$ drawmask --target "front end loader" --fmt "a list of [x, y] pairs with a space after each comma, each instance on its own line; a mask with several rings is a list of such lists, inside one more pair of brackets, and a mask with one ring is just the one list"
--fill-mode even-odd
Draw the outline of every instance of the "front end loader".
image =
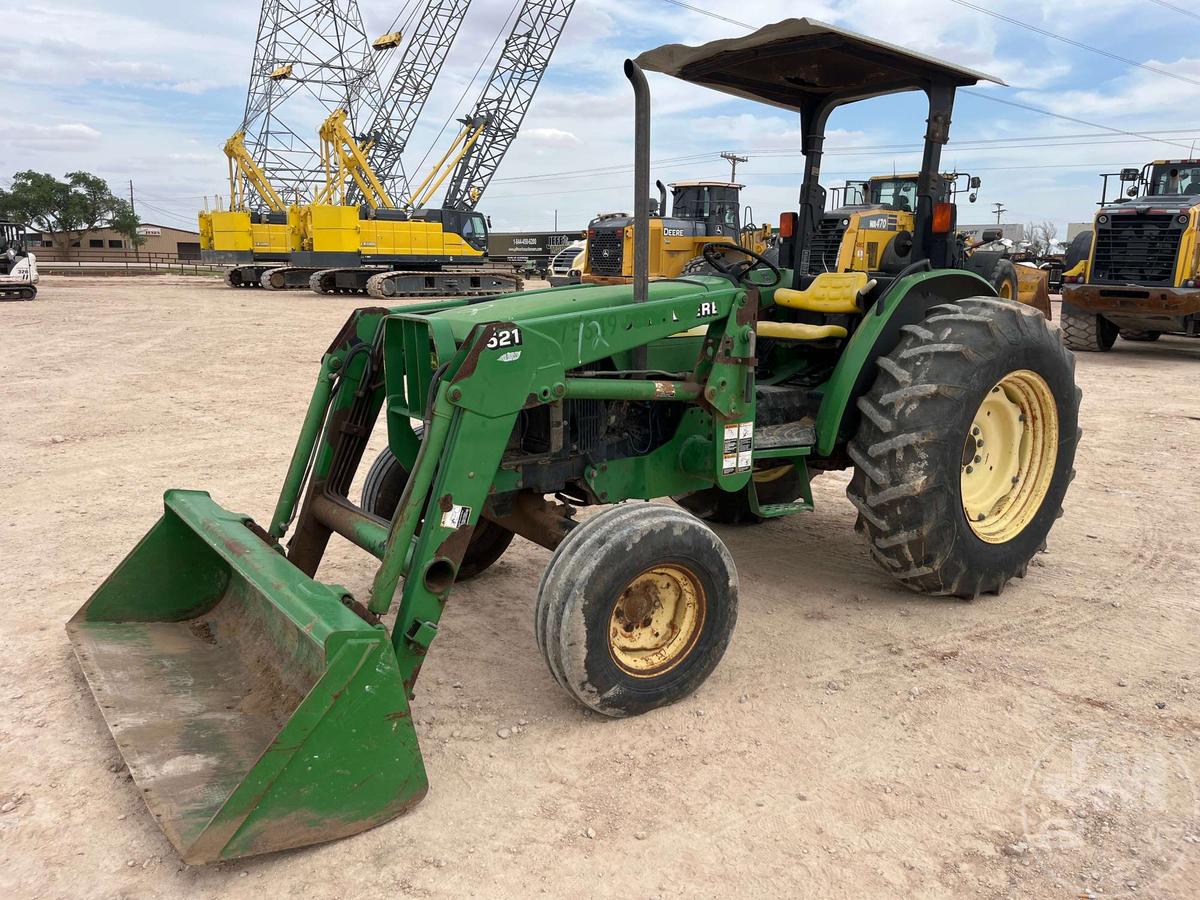
[[[953, 238], [931, 192], [955, 90], [984, 76], [821, 23], [800, 18], [695, 48], [669, 44], [626, 62], [636, 108], [635, 277], [629, 285], [579, 285], [486, 298], [458, 298], [355, 311], [327, 350], [274, 513], [262, 526], [197, 491], [168, 491], [162, 518], [67, 626], [82, 667], [146, 804], [187, 862], [203, 863], [329, 840], [377, 825], [413, 806], [428, 789], [410, 704], [456, 581], [481, 575], [518, 535], [554, 551], [532, 602], [533, 630], [552, 679], [584, 706], [614, 718], [643, 713], [691, 695], [719, 663], [737, 622], [739, 578], [733, 557], [709, 522], [759, 522], [812, 509], [811, 474], [852, 467], [848, 493], [870, 553], [899, 584], [915, 592], [970, 598], [1001, 591], [1044, 545], [1072, 476], [1079, 399], [1070, 354], [1037, 310], [1000, 298], [977, 275], [933, 266]], [[806, 166], [798, 211], [786, 215], [780, 263], [724, 242], [703, 248], [713, 273], [651, 281], [648, 265], [650, 103], [647, 70], [800, 113]], [[826, 120], [843, 103], [908, 90], [927, 93], [931, 122], [918, 192], [911, 265], [893, 277], [807, 273], [812, 240], [823, 202], [818, 179]], [[368, 597], [318, 579], [323, 552], [335, 532], [380, 561]], [[388, 447], [369, 467], [360, 499], [349, 497], [373, 429], [383, 419]]]

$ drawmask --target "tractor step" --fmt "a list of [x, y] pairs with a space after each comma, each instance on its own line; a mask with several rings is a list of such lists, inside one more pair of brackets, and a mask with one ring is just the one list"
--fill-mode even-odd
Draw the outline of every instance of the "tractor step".
[[795, 455], [806, 455], [816, 442], [816, 432], [813, 424], [801, 421], [780, 424], [757, 428], [755, 434], [755, 445], [756, 455], [761, 451], [799, 450]]
[[522, 290], [523, 280], [510, 270], [486, 270], [475, 268], [464, 268], [433, 271], [406, 271], [402, 270], [378, 272], [367, 280], [366, 291], [370, 296], [386, 299], [409, 296], [482, 296], [502, 294]]

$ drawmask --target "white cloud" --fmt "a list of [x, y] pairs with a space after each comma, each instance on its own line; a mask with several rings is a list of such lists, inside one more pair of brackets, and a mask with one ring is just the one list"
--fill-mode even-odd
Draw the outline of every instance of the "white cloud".
[[101, 132], [83, 123], [64, 123], [53, 125], [46, 125], [28, 122], [6, 121], [0, 120], [0, 147], [7, 143], [17, 150], [49, 151], [54, 150], [80, 151], [100, 140]]
[[520, 134], [520, 140], [551, 147], [578, 146], [582, 143], [576, 135], [569, 131], [551, 127], [534, 127], [523, 129]]

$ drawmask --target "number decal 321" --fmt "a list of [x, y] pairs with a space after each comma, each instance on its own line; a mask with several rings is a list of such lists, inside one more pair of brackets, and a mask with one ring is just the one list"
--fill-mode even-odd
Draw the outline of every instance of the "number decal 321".
[[500, 328], [493, 332], [486, 345], [488, 349], [495, 349], [519, 346], [522, 344], [522, 339], [521, 332], [519, 327], [514, 326], [506, 328]]

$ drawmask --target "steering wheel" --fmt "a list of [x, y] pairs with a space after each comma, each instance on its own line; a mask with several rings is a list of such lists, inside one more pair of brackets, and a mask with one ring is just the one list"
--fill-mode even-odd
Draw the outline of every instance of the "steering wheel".
[[[740, 282], [752, 271], [761, 267], [769, 269], [774, 275], [774, 281], [759, 287], [773, 287], [779, 284], [782, 279], [782, 274], [779, 268], [760, 254], [736, 244], [725, 242], [709, 242], [702, 247], [702, 255], [706, 262], [719, 273]], [[733, 251], [750, 259], [727, 265], [723, 259], [723, 253]]]

